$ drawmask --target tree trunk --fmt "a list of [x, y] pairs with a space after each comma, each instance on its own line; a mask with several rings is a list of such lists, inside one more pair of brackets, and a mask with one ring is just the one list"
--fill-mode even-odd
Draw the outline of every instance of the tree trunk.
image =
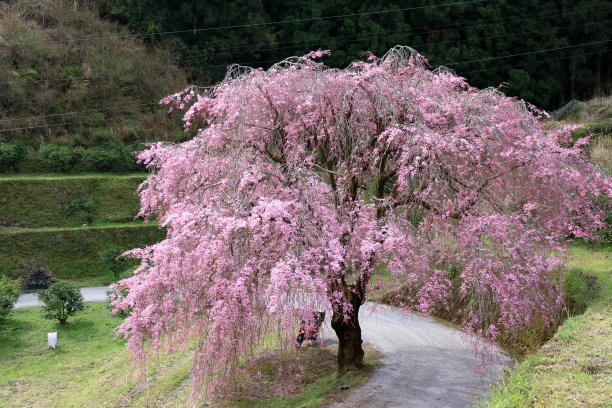
[[361, 305], [361, 298], [358, 294], [351, 293], [351, 303], [353, 306], [353, 313], [349, 320], [345, 320], [344, 312], [335, 309], [331, 321], [331, 325], [337, 335], [339, 342], [337, 358], [338, 360], [338, 373], [343, 374], [353, 368], [362, 368], [363, 364], [364, 352], [362, 346], [361, 329], [359, 324], [358, 315], [359, 309]]

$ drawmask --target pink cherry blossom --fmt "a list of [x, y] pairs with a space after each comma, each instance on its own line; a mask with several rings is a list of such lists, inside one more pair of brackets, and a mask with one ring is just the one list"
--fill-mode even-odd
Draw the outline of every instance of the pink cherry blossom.
[[[358, 365], [363, 357], [357, 315], [373, 275], [387, 267], [393, 278], [386, 283], [404, 291], [406, 305], [424, 313], [445, 312], [462, 321], [465, 330], [495, 340], [502, 334], [523, 332], [536, 322], [551, 324], [563, 304], [561, 278], [564, 239], [574, 236], [590, 238], [603, 223], [603, 209], [597, 203], [612, 193], [612, 183], [589, 163], [580, 143], [571, 144], [570, 127], [547, 133], [538, 122], [542, 112], [495, 89], [478, 90], [447, 69], [430, 70], [425, 59], [407, 47], [395, 47], [380, 59], [371, 56], [342, 70], [328, 68], [311, 60], [326, 54], [322, 50], [281, 62], [264, 71], [231, 67], [227, 79], [201, 96], [189, 89], [164, 98], [161, 103], [185, 111], [184, 126], [201, 125], [195, 138], [180, 144], [153, 144], [138, 157], [152, 172], [141, 188], [141, 215], [158, 219], [168, 230], [164, 241], [131, 253], [142, 261], [133, 276], [118, 283], [129, 292], [114, 301], [115, 310], [128, 309], [132, 312], [118, 330], [138, 357], [144, 358], [147, 348], [180, 347], [195, 339], [194, 384], [212, 391], [227, 384], [241, 361], [259, 351], [275, 336], [280, 343], [290, 347], [300, 320], [309, 317], [314, 309], [332, 312], [332, 326], [340, 338], [339, 365]], [[351, 345], [344, 335], [350, 331], [357, 336]]]

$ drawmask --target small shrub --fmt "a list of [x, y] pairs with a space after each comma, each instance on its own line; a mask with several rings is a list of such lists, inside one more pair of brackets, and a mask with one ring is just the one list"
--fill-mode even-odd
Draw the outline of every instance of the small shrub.
[[90, 197], [86, 198], [78, 198], [71, 201], [67, 208], [68, 216], [78, 212], [81, 212], [85, 214], [85, 219], [87, 224], [90, 225], [92, 224], [98, 211], [100, 205], [98, 200], [94, 197]]
[[31, 290], [46, 289], [52, 284], [54, 280], [52, 275], [48, 268], [42, 263], [37, 261], [32, 261], [24, 266], [25, 274], [25, 278], [23, 284], [23, 289], [27, 290]]
[[112, 247], [107, 249], [101, 253], [101, 256], [108, 268], [112, 271], [116, 280], [120, 277], [122, 273], [129, 269], [132, 265], [131, 259], [124, 257], [120, 256], [125, 252], [120, 248], [116, 247]]
[[66, 282], [58, 282], [53, 284], [47, 289], [39, 292], [38, 296], [40, 301], [44, 304], [41, 313], [42, 317], [51, 320], [57, 319], [61, 324], [65, 324], [69, 316], [73, 315], [80, 311], [84, 310], [84, 299], [78, 288]]
[[50, 144], [40, 147], [38, 154], [40, 159], [48, 166], [51, 171], [64, 172], [68, 172], [77, 164], [78, 164], [81, 158], [78, 150], [71, 146]]
[[8, 316], [9, 316], [14, 306], [18, 299], [20, 294], [19, 281], [11, 279], [5, 276], [0, 276], [0, 322]]
[[23, 144], [16, 142], [10, 142], [8, 143], [0, 143], [0, 171], [4, 171], [11, 168], [16, 172], [18, 172], [18, 163], [25, 159], [27, 156], [27, 148]]

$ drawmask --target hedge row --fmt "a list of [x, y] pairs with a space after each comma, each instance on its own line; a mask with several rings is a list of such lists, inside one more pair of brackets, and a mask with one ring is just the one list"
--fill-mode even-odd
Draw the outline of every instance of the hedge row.
[[100, 177], [95, 176], [51, 178], [20, 178], [0, 179], [0, 226], [11, 227], [71, 227], [93, 222], [123, 222], [133, 220], [139, 209], [139, 202], [136, 190], [147, 175], [135, 174], [126, 176]]
[[142, 171], [143, 167], [136, 163], [135, 151], [142, 150], [145, 145], [137, 144], [126, 146], [116, 142], [108, 142], [95, 146], [87, 147], [53, 144], [42, 145], [36, 153], [21, 143], [13, 141], [5, 143], [0, 143], [0, 172], [57, 172], [61, 173], [94, 171], [109, 172], [121, 172]]
[[47, 266], [53, 275], [58, 279], [77, 280], [85, 278], [112, 274], [104, 258], [105, 252], [112, 248], [130, 249], [136, 247], [140, 247], [160, 241], [165, 237], [165, 231], [154, 225], [133, 224], [113, 227], [46, 230], [40, 231], [35, 230], [7, 231], [0, 232], [0, 274], [15, 278], [24, 278], [24, 266], [33, 261], [38, 261]]

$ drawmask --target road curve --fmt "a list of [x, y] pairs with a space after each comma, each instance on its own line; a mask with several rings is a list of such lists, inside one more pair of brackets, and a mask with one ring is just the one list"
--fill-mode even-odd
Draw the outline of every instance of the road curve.
[[493, 351], [493, 361], [485, 372], [481, 373], [475, 371], [477, 360], [472, 350], [467, 344], [463, 333], [430, 317], [406, 312], [392, 306], [365, 304], [360, 311], [360, 321], [364, 342], [369, 343], [382, 352], [382, 366], [374, 372], [368, 383], [358, 389], [349, 391], [345, 399], [331, 407], [374, 408], [425, 408], [463, 408], [471, 405], [479, 398], [486, 398], [493, 383], [502, 379], [502, 369], [512, 364], [512, 359], [497, 349]]
[[[111, 287], [86, 287], [81, 289], [81, 293], [83, 296], [85, 302], [101, 302], [106, 301], [107, 296], [106, 293]], [[15, 303], [15, 308], [24, 308], [28, 307], [41, 306], [42, 304], [38, 298], [37, 294], [33, 293], [29, 293], [20, 296], [16, 304]]]
[[[462, 332], [433, 318], [413, 313], [407, 313], [395, 307], [370, 303], [363, 306], [360, 311], [360, 321], [364, 341], [376, 347], [382, 354], [382, 366], [374, 372], [369, 382], [357, 390], [349, 390], [344, 400], [330, 407], [338, 408], [464, 408], [474, 403], [477, 399], [486, 397], [493, 382], [501, 380], [503, 367], [511, 365], [513, 360], [499, 350], [493, 350], [494, 359], [484, 374], [475, 371], [477, 361], [472, 350], [468, 346]], [[81, 288], [85, 302], [105, 302], [108, 287]], [[26, 294], [19, 298], [16, 307], [21, 308], [42, 305], [35, 294]], [[330, 326], [328, 317], [326, 322], [327, 344], [338, 343]]]

